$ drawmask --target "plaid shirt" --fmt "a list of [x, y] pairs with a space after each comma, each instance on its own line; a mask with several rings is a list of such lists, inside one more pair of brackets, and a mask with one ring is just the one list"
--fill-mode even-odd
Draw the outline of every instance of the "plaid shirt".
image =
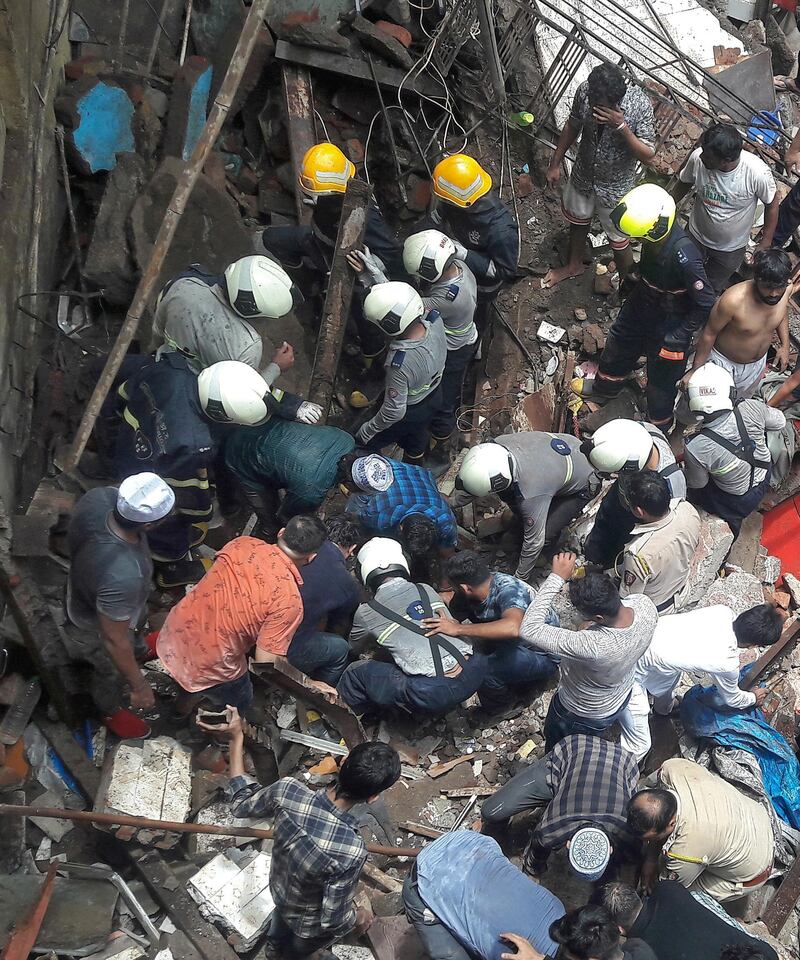
[[440, 546], [447, 547], [456, 546], [458, 537], [455, 515], [439, 492], [432, 474], [424, 468], [389, 459], [394, 475], [393, 484], [384, 492], [371, 494], [354, 494], [347, 501], [346, 512], [360, 521], [364, 527], [375, 533], [390, 533], [405, 519], [412, 514], [422, 514], [433, 520], [437, 526]]
[[588, 825], [597, 825], [621, 842], [630, 841], [626, 823], [626, 805], [638, 785], [639, 771], [635, 757], [616, 744], [593, 736], [574, 734], [559, 742], [547, 757], [548, 765], [547, 783], [555, 793], [534, 833], [535, 840], [544, 847], [551, 850], [563, 847], [579, 828]]
[[338, 938], [346, 935], [355, 924], [354, 894], [367, 853], [354, 818], [336, 807], [323, 791], [313, 792], [295, 779], [284, 778], [265, 788], [251, 777], [244, 775], [232, 779], [228, 788], [233, 816], [241, 818], [266, 816], [274, 818], [275, 833], [270, 874], [270, 890], [282, 918], [296, 936], [308, 939], [327, 936]]

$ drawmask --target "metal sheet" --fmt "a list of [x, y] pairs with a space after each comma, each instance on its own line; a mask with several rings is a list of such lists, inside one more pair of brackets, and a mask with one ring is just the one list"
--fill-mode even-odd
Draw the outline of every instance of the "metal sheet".
[[759, 111], [774, 111], [776, 104], [771, 54], [768, 49], [746, 58], [715, 73], [711, 68], [708, 72], [714, 76], [704, 76], [703, 83], [708, 92], [710, 105], [715, 112], [728, 116], [736, 123], [749, 124], [753, 115], [749, 108]]

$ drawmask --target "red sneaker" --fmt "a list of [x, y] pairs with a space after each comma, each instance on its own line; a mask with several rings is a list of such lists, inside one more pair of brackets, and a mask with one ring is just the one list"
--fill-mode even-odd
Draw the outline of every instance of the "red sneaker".
[[161, 630], [155, 630], [142, 635], [142, 639], [149, 649], [152, 654], [153, 658], [157, 658], [157, 640]]
[[148, 723], [127, 709], [122, 708], [109, 715], [102, 717], [103, 724], [113, 733], [123, 739], [136, 739], [149, 737], [152, 729]]

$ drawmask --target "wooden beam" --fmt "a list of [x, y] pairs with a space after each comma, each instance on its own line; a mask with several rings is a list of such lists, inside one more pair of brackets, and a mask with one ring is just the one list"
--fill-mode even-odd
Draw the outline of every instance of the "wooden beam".
[[90, 759], [79, 743], [75, 740], [70, 731], [63, 723], [37, 717], [36, 724], [50, 745], [62, 761], [70, 774], [84, 793], [89, 801], [93, 802], [99, 788], [101, 777], [101, 772]]
[[316, 142], [314, 118], [313, 96], [309, 72], [305, 67], [290, 63], [284, 63], [282, 67], [282, 83], [287, 121], [287, 128], [290, 151], [295, 180], [295, 200], [298, 223], [307, 224], [311, 219], [311, 207], [303, 202], [304, 194], [297, 184], [300, 174], [304, 155]]
[[777, 892], [761, 918], [772, 936], [778, 937], [791, 914], [800, 897], [800, 858], [797, 858], [792, 866], [783, 878]]
[[[284, 40], [277, 40], [275, 54], [277, 60], [288, 62], [333, 73], [374, 85], [374, 80], [367, 63], [361, 60], [322, 50], [300, 46]], [[427, 96], [442, 97], [442, 87], [426, 76], [420, 75], [406, 79], [407, 71], [375, 63], [375, 79], [380, 85], [396, 91], [403, 83], [403, 91]]]
[[770, 647], [756, 660], [753, 668], [739, 686], [744, 690], [750, 690], [777, 661], [791, 652], [800, 635], [800, 620], [796, 620], [788, 625], [784, 630], [780, 639]]
[[339, 367], [345, 330], [350, 311], [356, 275], [345, 258], [355, 249], [362, 249], [371, 192], [370, 186], [363, 181], [352, 178], [348, 184], [344, 199], [336, 242], [333, 255], [312, 372], [309, 394], [323, 408], [323, 417], [327, 418], [331, 401], [333, 397], [336, 375]]

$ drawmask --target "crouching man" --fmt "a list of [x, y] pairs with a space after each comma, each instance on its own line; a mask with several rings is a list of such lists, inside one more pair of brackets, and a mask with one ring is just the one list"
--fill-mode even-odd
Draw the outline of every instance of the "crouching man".
[[269, 960], [305, 960], [313, 955], [320, 960], [333, 960], [334, 955], [325, 948], [352, 932], [363, 933], [370, 924], [372, 913], [355, 905], [356, 887], [368, 853], [350, 809], [357, 804], [373, 802], [400, 777], [400, 758], [395, 750], [382, 742], [359, 743], [342, 762], [336, 783], [315, 793], [294, 778], [283, 778], [265, 788], [244, 772], [244, 741], [241, 720], [235, 708], [229, 708], [231, 718], [227, 726], [204, 728], [230, 735], [230, 782], [228, 793], [234, 817], [273, 818], [275, 832], [270, 870], [270, 891], [275, 903], [267, 932], [265, 955]]

